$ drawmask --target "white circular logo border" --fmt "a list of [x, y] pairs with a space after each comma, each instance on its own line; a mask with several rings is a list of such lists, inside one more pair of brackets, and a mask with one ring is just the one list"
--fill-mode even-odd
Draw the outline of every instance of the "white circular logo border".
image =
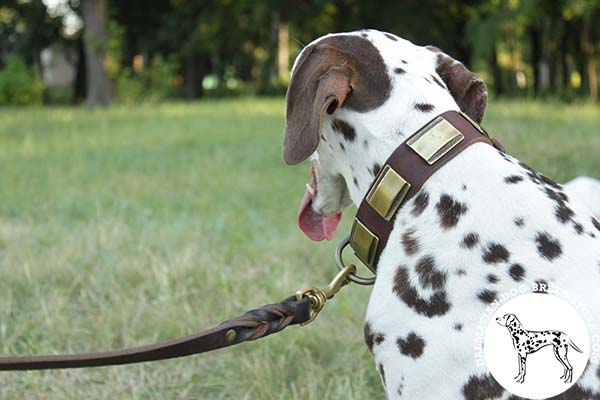
[[[567, 291], [553, 284], [541, 283], [534, 283], [529, 285], [525, 284], [520, 285], [498, 295], [495, 301], [488, 305], [478, 321], [473, 340], [474, 357], [477, 367], [487, 372], [491, 372], [486, 362], [484, 348], [485, 335], [489, 324], [496, 324], [491, 319], [500, 308], [513, 299], [522, 295], [537, 294], [550, 294], [565, 302], [578, 313], [586, 326], [589, 337], [589, 358], [585, 364], [600, 365], [600, 327], [595, 320], [587, 305], [578, 298]], [[571, 385], [575, 383], [577, 376], [575, 376]], [[515, 360], [515, 366], [519, 364]], [[504, 388], [511, 392], [510, 388]]]

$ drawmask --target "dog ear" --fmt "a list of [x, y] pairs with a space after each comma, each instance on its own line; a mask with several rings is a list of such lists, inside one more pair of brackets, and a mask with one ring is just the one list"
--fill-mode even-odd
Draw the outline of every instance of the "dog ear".
[[347, 95], [352, 89], [350, 84], [353, 74], [353, 70], [345, 54], [332, 46], [324, 45], [315, 45], [305, 50], [295, 70], [287, 92], [286, 122], [283, 152], [284, 161], [289, 165], [295, 165], [307, 159], [316, 149], [320, 140], [323, 122], [326, 113], [331, 114], [344, 103]]
[[444, 53], [440, 49], [430, 46], [426, 47], [437, 54], [437, 64], [436, 71], [448, 87], [451, 93], [461, 110], [471, 118], [478, 123], [482, 122], [487, 104], [487, 89], [485, 84], [479, 76], [468, 69], [461, 63]]

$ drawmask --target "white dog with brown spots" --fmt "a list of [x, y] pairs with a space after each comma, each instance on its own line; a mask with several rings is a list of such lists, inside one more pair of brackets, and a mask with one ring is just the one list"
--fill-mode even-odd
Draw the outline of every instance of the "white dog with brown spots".
[[[365, 337], [390, 399], [506, 399], [511, 396], [486, 372], [476, 365], [472, 341], [479, 318], [498, 295], [522, 283], [548, 282], [570, 292], [590, 308], [596, 321], [600, 321], [600, 306], [597, 293], [600, 286], [600, 224], [584, 205], [565, 193], [562, 187], [485, 143], [471, 145], [428, 179], [418, 194], [399, 210], [387, 245], [378, 261], [377, 276], [366, 315]], [[288, 164], [296, 164], [310, 157], [312, 178], [299, 211], [299, 225], [314, 240], [331, 239], [344, 208], [359, 204], [381, 166], [400, 143], [431, 119], [447, 110], [462, 110], [478, 123], [483, 119], [488, 95], [483, 80], [437, 48], [419, 46], [388, 33], [367, 30], [323, 36], [306, 46], [295, 61], [288, 90], [284, 158]], [[564, 395], [564, 399], [600, 399], [600, 370], [591, 365], [577, 384]]]

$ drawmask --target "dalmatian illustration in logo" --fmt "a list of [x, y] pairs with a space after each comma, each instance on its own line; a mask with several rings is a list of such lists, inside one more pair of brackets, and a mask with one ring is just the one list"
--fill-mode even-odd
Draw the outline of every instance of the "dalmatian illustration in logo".
[[542, 348], [548, 346], [553, 346], [554, 355], [564, 368], [564, 372], [561, 378], [566, 383], [572, 383], [573, 368], [568, 359], [568, 353], [569, 347], [580, 353], [584, 352], [576, 346], [566, 333], [557, 330], [535, 331], [525, 329], [515, 314], [506, 314], [495, 319], [498, 324], [507, 328], [511, 337], [514, 347], [518, 354], [519, 368], [519, 373], [514, 379], [519, 383], [523, 383], [526, 375], [526, 361], [528, 355], [536, 352]]

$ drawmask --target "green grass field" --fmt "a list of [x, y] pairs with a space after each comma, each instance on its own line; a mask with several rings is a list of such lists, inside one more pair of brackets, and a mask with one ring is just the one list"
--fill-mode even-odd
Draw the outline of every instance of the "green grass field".
[[[139, 345], [187, 334], [266, 303], [277, 301], [310, 284], [325, 285], [336, 271], [332, 260], [336, 242], [312, 243], [296, 227], [295, 215], [308, 178], [308, 166], [286, 167], [281, 160], [284, 99], [245, 99], [92, 110], [80, 108], [0, 109], [0, 354], [79, 352]], [[261, 341], [200, 356], [149, 364], [84, 370], [0, 373], [0, 399], [380, 399], [384, 397], [377, 373], [363, 343], [362, 323], [370, 288], [355, 286], [343, 290], [312, 326], [292, 328]], [[485, 126], [518, 158], [561, 182], [580, 174], [600, 176], [600, 108], [584, 105], [540, 104], [524, 102], [498, 102], [490, 104]], [[335, 240], [348, 234], [350, 216], [348, 212]]]

